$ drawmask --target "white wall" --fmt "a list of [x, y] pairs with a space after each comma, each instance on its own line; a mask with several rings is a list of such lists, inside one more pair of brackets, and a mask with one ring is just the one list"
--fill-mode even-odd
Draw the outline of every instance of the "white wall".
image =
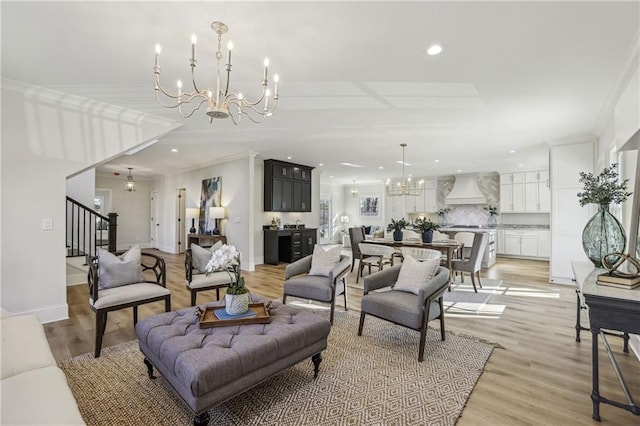
[[70, 177], [66, 180], [66, 195], [90, 208], [94, 208], [95, 185], [95, 169], [92, 168], [74, 176]]
[[127, 249], [136, 244], [143, 248], [150, 247], [150, 203], [151, 181], [147, 181], [136, 178], [134, 173], [134, 178], [136, 182], [136, 191], [130, 192], [124, 190], [124, 182], [126, 178], [122, 176], [116, 177], [96, 176], [95, 181], [95, 187], [106, 189], [111, 189], [110, 211], [104, 213], [117, 213], [117, 250]]
[[[66, 299], [65, 200], [67, 178], [121, 152], [167, 132], [175, 122], [157, 119], [136, 112], [52, 91], [3, 80], [1, 98], [2, 129], [1, 190], [2, 203], [1, 232], [0, 305], [14, 314], [35, 313], [44, 323], [69, 317]], [[53, 218], [53, 230], [42, 230], [42, 218]]]
[[[349, 218], [348, 227], [361, 226], [374, 226], [385, 227], [386, 224], [384, 215], [385, 213], [385, 187], [383, 182], [371, 184], [357, 184], [358, 192], [357, 197], [353, 198], [350, 191], [353, 185], [343, 185], [344, 208], [344, 212]], [[375, 217], [360, 216], [360, 201], [362, 197], [379, 197], [379, 215]]]

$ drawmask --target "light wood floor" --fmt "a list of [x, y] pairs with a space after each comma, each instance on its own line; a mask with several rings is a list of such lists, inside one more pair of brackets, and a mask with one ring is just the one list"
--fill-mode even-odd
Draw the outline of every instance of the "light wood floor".
[[[591, 338], [589, 332], [582, 332], [582, 343], [575, 342], [575, 292], [572, 286], [554, 286], [547, 282], [548, 262], [500, 258], [494, 267], [483, 271], [482, 277], [503, 279], [503, 292], [493, 296], [490, 303], [497, 313], [485, 317], [463, 316], [446, 318], [446, 328], [451, 331], [479, 337], [500, 345], [492, 354], [459, 420], [458, 425], [596, 425], [591, 418]], [[94, 350], [95, 316], [88, 307], [87, 285], [67, 287], [70, 319], [45, 325], [45, 330], [56, 359], [61, 360]], [[281, 299], [284, 268], [283, 264], [277, 266], [259, 265], [253, 273], [243, 273], [252, 292], [274, 299]], [[189, 306], [189, 293], [184, 286], [183, 256], [160, 253], [168, 263], [168, 286], [172, 293], [172, 308], [177, 309]], [[135, 339], [131, 309], [109, 314], [103, 347]], [[610, 336], [609, 341], [633, 395], [640, 401], [640, 365], [634, 355], [622, 353], [622, 339]], [[626, 401], [605, 353], [601, 350], [600, 361], [601, 395], [620, 401]], [[639, 425], [640, 417], [615, 407], [602, 404], [601, 413], [602, 425]], [[140, 318], [163, 312], [163, 302], [140, 307]], [[358, 309], [361, 290], [348, 288], [350, 309]], [[215, 291], [199, 293], [198, 303], [215, 299]]]

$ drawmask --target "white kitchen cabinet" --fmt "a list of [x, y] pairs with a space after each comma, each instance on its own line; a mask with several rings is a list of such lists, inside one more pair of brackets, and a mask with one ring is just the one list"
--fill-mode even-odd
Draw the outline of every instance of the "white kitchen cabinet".
[[550, 231], [546, 230], [538, 230], [538, 257], [549, 258], [551, 253], [551, 248]]
[[509, 212], [519, 213], [540, 212], [550, 212], [549, 176], [548, 171], [530, 171], [531, 172], [501, 174], [500, 178], [500, 209], [502, 213]]
[[538, 257], [538, 230], [506, 230], [504, 233], [504, 250], [501, 254], [510, 255], [532, 257]]
[[497, 240], [496, 245], [497, 243], [496, 252], [498, 254], [504, 254], [505, 252], [505, 231], [503, 230], [498, 230], [497, 233]]
[[400, 196], [388, 196], [388, 194], [385, 198], [385, 207], [386, 221], [389, 222], [392, 218], [397, 220], [405, 216], [405, 202], [404, 197]]
[[428, 213], [433, 213], [438, 211], [437, 202], [437, 184], [436, 180], [426, 180], [425, 182], [424, 205], [425, 203], [424, 211]]

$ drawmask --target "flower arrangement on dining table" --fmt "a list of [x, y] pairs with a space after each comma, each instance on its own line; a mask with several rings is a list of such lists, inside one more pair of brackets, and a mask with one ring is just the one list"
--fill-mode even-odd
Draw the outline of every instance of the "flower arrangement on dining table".
[[231, 279], [231, 281], [227, 288], [227, 295], [238, 295], [248, 293], [249, 291], [245, 286], [245, 281], [241, 274], [241, 256], [239, 251], [232, 245], [223, 244], [220, 248], [214, 251], [211, 258], [204, 269], [207, 276], [214, 272], [223, 271], [227, 272]]

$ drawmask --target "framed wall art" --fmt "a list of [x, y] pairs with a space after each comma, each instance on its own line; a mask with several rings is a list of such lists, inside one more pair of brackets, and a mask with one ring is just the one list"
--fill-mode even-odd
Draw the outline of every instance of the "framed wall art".
[[360, 217], [378, 217], [380, 213], [379, 210], [379, 196], [363, 196], [360, 200]]
[[204, 179], [202, 183], [198, 233], [203, 234], [211, 234], [216, 228], [216, 223], [214, 218], [210, 218], [210, 207], [221, 207], [221, 177], [213, 177], [215, 178]]

